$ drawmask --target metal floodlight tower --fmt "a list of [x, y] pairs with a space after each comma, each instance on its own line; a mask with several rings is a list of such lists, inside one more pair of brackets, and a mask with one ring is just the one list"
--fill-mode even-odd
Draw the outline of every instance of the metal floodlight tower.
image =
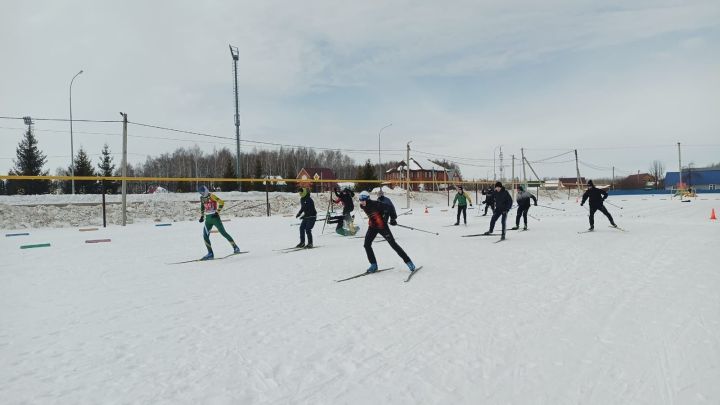
[[[238, 48], [231, 45], [229, 47], [233, 61], [234, 71], [234, 85], [235, 107], [235, 116], [236, 138], [236, 176], [239, 180], [241, 178], [240, 135], [239, 101], [238, 92], [238, 70], [237, 66], [239, 58], [239, 52]], [[242, 182], [238, 182], [238, 191], [242, 191]]]

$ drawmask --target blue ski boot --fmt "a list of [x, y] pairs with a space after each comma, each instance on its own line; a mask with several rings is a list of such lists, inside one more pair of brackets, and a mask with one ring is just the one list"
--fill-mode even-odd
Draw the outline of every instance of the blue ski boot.
[[239, 246], [235, 245], [233, 251], [234, 254], [239, 254], [241, 252]]
[[212, 260], [214, 259], [214, 254], [213, 252], [209, 252], [199, 260], [203, 261]]
[[406, 264], [411, 272], [415, 271], [416, 267], [412, 261], [410, 261], [406, 263]]
[[369, 268], [368, 268], [366, 272], [369, 273], [373, 273], [377, 271], [378, 269], [378, 265], [376, 263], [372, 263]]

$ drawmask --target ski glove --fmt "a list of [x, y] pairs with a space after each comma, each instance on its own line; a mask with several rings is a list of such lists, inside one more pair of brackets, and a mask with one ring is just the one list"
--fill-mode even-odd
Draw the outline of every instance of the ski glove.
[[455, 208], [455, 205], [453, 205], [452, 208]]
[[202, 223], [203, 221], [204, 223], [204, 216], [201, 216], [198, 222]]
[[390, 225], [394, 226], [398, 224], [397, 223], [396, 219], [391, 219], [390, 221]]

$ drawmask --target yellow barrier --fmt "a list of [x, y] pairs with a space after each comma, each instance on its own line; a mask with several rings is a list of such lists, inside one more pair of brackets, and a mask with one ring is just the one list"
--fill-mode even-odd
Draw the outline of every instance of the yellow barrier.
[[253, 178], [209, 178], [205, 177], [193, 178], [159, 177], [124, 177], [80, 176], [18, 176], [0, 175], [0, 179], [13, 180], [73, 180], [80, 181], [121, 181], [125, 180], [129, 182], [238, 182], [247, 183], [251, 182], [260, 183], [266, 182], [271, 185], [275, 185], [279, 183], [366, 183], [379, 183], [395, 185], [416, 184], [449, 184], [453, 185], [466, 184], [493, 184], [495, 181], [487, 180], [441, 181], [413, 180], [409, 181], [401, 180], [381, 180], [337, 179], [324, 180], [306, 179], [275, 179]]

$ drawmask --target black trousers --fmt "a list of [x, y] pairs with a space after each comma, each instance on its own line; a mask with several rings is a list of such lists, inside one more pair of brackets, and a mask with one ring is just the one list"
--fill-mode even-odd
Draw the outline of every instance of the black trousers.
[[313, 244], [312, 228], [314, 227], [316, 220], [315, 216], [307, 218], [303, 218], [300, 227], [300, 242], [305, 244], [305, 237], [307, 234], [307, 239], [309, 244]]
[[461, 212], [463, 215], [463, 219], [465, 224], [467, 224], [467, 206], [465, 205], [458, 205], [457, 218], [456, 223], [458, 223], [460, 222], [460, 218]]
[[352, 215], [351, 217], [352, 210], [350, 209], [344, 208], [343, 211], [343, 220], [339, 221], [337, 225], [336, 229], [341, 229], [345, 225], [349, 226], [352, 220]]
[[377, 262], [374, 252], [372, 248], [372, 244], [376, 236], [380, 234], [403, 260], [406, 263], [410, 262], [411, 260], [401, 247], [396, 242], [389, 228], [378, 229], [369, 227], [365, 237], [364, 246], [368, 259], [371, 264], [376, 264]]
[[596, 207], [591, 206], [590, 209], [589, 218], [589, 222], [591, 227], [594, 227], [594, 216], [596, 211], [600, 211], [601, 212], [607, 217], [611, 224], [614, 224], [614, 221], [611, 215], [604, 206], [605, 205], [601, 205]]
[[516, 227], [519, 227], [519, 225], [521, 217], [523, 218], [525, 227], [527, 227], [527, 220], [528, 212], [530, 208], [529, 204], [528, 206], [518, 206], [517, 210], [516, 221]]
[[506, 211], [501, 211], [497, 210], [499, 211], [494, 211], [491, 219], [489, 232], [492, 233], [494, 230], [495, 224], [498, 218], [503, 217], [501, 218], [502, 230], [502, 235], [505, 235], [506, 231], [506, 221], [508, 212]]
[[489, 208], [491, 209], [494, 214], [494, 208], [492, 207], [492, 203], [485, 203], [484, 214], [485, 215], [486, 215]]

